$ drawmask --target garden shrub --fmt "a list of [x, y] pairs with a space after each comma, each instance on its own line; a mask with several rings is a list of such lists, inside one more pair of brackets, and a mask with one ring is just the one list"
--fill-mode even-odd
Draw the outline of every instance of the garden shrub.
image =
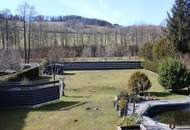
[[143, 93], [151, 87], [151, 83], [147, 75], [139, 71], [138, 71], [134, 73], [133, 73], [128, 82], [128, 91], [132, 94], [140, 94], [141, 92]]
[[159, 83], [165, 88], [169, 90], [176, 91], [183, 88], [188, 87], [190, 83], [189, 82], [189, 71], [186, 67], [180, 60], [168, 58], [168, 59], [165, 60], [160, 64], [158, 74], [159, 72]]
[[148, 42], [142, 45], [142, 47], [140, 49], [139, 55], [144, 58], [144, 68], [150, 70], [154, 72], [158, 72], [158, 63], [164, 59], [168, 58], [169, 57], [174, 57], [172, 58], [176, 57], [176, 51], [175, 46], [171, 43], [169, 42], [167, 38], [161, 38], [159, 39], [158, 39], [154, 41]]

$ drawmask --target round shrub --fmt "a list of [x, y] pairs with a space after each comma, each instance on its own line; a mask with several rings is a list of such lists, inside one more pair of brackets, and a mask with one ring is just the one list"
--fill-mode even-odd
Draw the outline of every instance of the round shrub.
[[151, 83], [147, 75], [139, 71], [138, 71], [134, 73], [133, 73], [128, 82], [128, 89], [131, 94], [138, 94], [143, 93], [151, 87]]
[[169, 90], [176, 91], [178, 90], [189, 86], [189, 71], [186, 67], [181, 61], [174, 59], [169, 58], [169, 59], [164, 60], [160, 65], [158, 71], [159, 74], [159, 78], [158, 79], [160, 84], [165, 88]]

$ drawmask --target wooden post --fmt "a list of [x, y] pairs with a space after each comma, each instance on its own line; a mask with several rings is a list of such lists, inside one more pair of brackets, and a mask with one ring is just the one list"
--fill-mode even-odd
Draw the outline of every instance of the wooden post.
[[135, 112], [135, 98], [133, 101], [133, 115]]
[[54, 82], [55, 80], [55, 73], [54, 71], [53, 76]]

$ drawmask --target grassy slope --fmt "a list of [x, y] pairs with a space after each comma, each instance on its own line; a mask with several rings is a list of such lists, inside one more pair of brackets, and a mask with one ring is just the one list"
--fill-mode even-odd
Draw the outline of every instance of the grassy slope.
[[[110, 70], [108, 71], [87, 71], [67, 72], [67, 75], [65, 77], [66, 88], [66, 92], [65, 92], [67, 96], [62, 98], [60, 102], [56, 104], [43, 107], [39, 109], [27, 110], [0, 110], [1, 119], [0, 120], [0, 129], [7, 130], [70, 130], [115, 130], [116, 128], [115, 126], [120, 124], [122, 121], [122, 119], [118, 118], [112, 106], [112, 102], [114, 95], [118, 93], [122, 90], [126, 88], [127, 82], [130, 76], [135, 70]], [[175, 95], [168, 93], [158, 84], [157, 79], [157, 75], [151, 72], [144, 70], [139, 70], [146, 73], [149, 77], [152, 83], [152, 87], [149, 91], [163, 98], [171, 99], [172, 98], [183, 98], [183, 96]], [[87, 103], [71, 109], [63, 110], [66, 106], [70, 106], [76, 103], [86, 101]], [[85, 110], [86, 106], [92, 108], [91, 110]], [[95, 110], [96, 106], [100, 110]], [[56, 78], [61, 78], [60, 76]]]

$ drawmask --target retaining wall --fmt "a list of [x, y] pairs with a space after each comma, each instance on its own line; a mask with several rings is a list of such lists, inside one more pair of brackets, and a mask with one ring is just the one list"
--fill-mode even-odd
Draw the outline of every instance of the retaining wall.
[[0, 107], [32, 107], [38, 105], [42, 103], [47, 103], [45, 102], [53, 101], [59, 99], [62, 95], [61, 96], [62, 90], [62, 86], [59, 81], [54, 81], [56, 82], [51, 82], [41, 83], [33, 85], [12, 85], [0, 86]]
[[139, 69], [143, 68], [142, 63], [142, 61], [109, 61], [107, 62], [64, 62], [64, 70], [97, 70], [114, 69]]

